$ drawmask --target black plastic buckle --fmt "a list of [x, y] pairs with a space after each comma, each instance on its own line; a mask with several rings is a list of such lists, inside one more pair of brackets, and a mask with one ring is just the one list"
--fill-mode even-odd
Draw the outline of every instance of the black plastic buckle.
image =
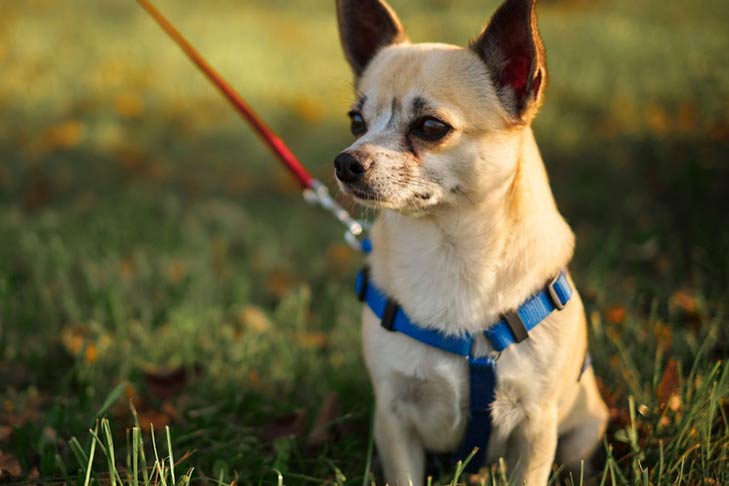
[[564, 309], [566, 305], [566, 302], [562, 302], [556, 289], [555, 286], [561, 277], [563, 273], [559, 273], [547, 286], [548, 293], [553, 304], [558, 311], [560, 311]]
[[360, 302], [364, 302], [366, 297], [369, 281], [370, 274], [370, 270], [368, 266], [366, 266], [362, 269], [361, 274], [362, 278], [361, 279], [360, 287], [358, 290], [357, 297]]
[[518, 312], [514, 311], [512, 312], [506, 313], [502, 316], [507, 323], [514, 337], [517, 344], [529, 338], [528, 332]]
[[381, 321], [381, 326], [389, 331], [394, 331], [394, 323], [395, 319], [399, 306], [394, 300], [388, 299]]

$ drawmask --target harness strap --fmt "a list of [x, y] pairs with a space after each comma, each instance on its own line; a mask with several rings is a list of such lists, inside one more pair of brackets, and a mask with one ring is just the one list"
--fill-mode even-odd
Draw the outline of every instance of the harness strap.
[[[375, 315], [382, 320], [383, 327], [391, 331], [397, 331], [425, 344], [453, 354], [468, 357], [471, 351], [473, 340], [473, 336], [447, 336], [437, 330], [425, 328], [413, 323], [404, 311], [369, 281], [368, 272], [364, 271], [358, 274], [356, 282], [356, 292], [362, 302], [366, 302]], [[386, 313], [387, 309], [391, 311]]]
[[490, 357], [483, 358], [468, 358], [469, 374], [469, 408], [470, 414], [464, 437], [454, 459], [459, 460], [464, 460], [478, 447], [478, 452], [465, 467], [465, 472], [476, 474], [484, 464], [492, 427], [491, 412], [491, 405], [495, 398], [496, 376], [496, 361]]
[[508, 313], [498, 322], [484, 331], [484, 334], [497, 352], [501, 352], [511, 345], [522, 341], [528, 337], [528, 333], [554, 311], [563, 309], [574, 294], [564, 270], [543, 289], [530, 298], [515, 311]]
[[[367, 304], [380, 321], [383, 328], [401, 333], [422, 343], [449, 353], [467, 358], [469, 370], [469, 419], [462, 444], [455, 456], [457, 460], [465, 460], [476, 447], [479, 451], [466, 466], [466, 472], [477, 472], [484, 464], [492, 427], [491, 416], [491, 405], [495, 398], [496, 376], [496, 360], [492, 357], [474, 357], [473, 352], [474, 335], [447, 335], [438, 330], [422, 327], [412, 321], [397, 303], [372, 284], [369, 278], [369, 272], [366, 267], [357, 277], [355, 288], [358, 298]], [[528, 333], [553, 312], [564, 308], [574, 293], [564, 270], [544, 288], [531, 297], [517, 309], [503, 316], [501, 320], [482, 332], [498, 353], [511, 345], [529, 338]]]

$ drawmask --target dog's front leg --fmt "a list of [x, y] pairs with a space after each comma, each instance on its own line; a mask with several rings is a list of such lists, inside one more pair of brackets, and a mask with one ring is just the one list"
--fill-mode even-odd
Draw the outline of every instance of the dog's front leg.
[[521, 486], [546, 486], [555, 456], [558, 438], [557, 411], [551, 408], [531, 415], [524, 420], [515, 430], [510, 439], [507, 454], [507, 465], [513, 472], [514, 484]]
[[389, 404], [378, 403], [375, 418], [375, 439], [386, 482], [391, 486], [418, 486], [423, 485], [425, 461], [425, 455], [423, 447], [410, 427], [389, 408]]

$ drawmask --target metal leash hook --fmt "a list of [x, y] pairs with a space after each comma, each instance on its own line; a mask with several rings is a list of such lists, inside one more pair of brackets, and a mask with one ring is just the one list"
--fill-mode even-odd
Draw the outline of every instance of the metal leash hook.
[[317, 205], [321, 207], [331, 214], [347, 228], [344, 235], [345, 241], [354, 249], [368, 254], [371, 250], [371, 245], [368, 239], [364, 237], [365, 229], [363, 224], [352, 217], [347, 210], [340, 205], [331, 195], [328, 189], [324, 184], [317, 180], [313, 179], [310, 186], [304, 189], [303, 194], [304, 199], [310, 204]]

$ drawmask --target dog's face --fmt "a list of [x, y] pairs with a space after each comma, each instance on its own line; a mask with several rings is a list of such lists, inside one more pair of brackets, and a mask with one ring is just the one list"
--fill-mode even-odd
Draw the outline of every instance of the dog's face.
[[413, 214], [422, 214], [443, 205], [453, 205], [464, 199], [479, 198], [511, 176], [516, 169], [518, 138], [521, 131], [532, 119], [540, 103], [545, 78], [544, 57], [536, 26], [533, 0], [507, 0], [478, 39], [468, 48], [437, 44], [409, 44], [398, 19], [389, 6], [381, 0], [337, 0], [342, 45], [356, 77], [357, 97], [349, 114], [355, 142], [335, 159], [335, 171], [341, 189], [362, 204], [373, 207], [393, 209]]

